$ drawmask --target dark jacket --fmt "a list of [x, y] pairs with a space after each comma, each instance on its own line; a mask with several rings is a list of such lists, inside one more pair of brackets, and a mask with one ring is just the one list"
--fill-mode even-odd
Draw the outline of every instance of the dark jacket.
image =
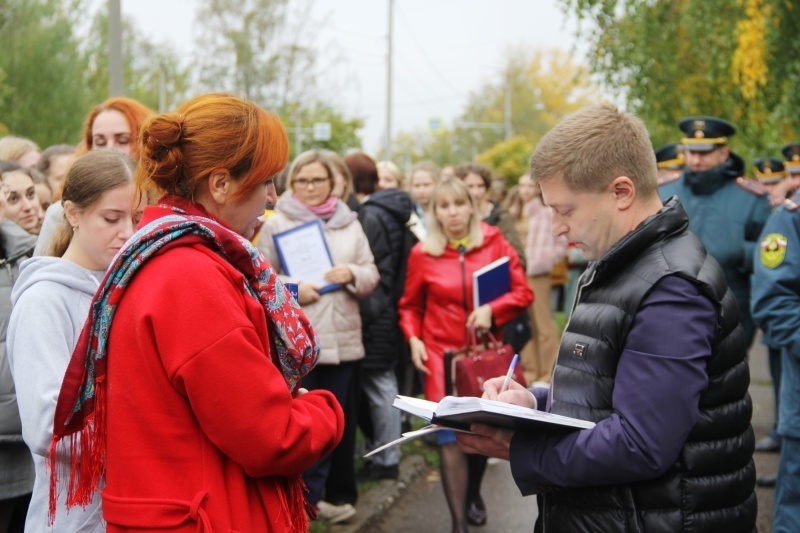
[[358, 212], [360, 221], [369, 241], [380, 276], [379, 285], [371, 295], [359, 301], [362, 320], [362, 337], [366, 354], [361, 366], [370, 369], [385, 369], [393, 367], [400, 357], [403, 344], [403, 338], [398, 325], [397, 304], [402, 293], [404, 284], [407, 255], [415, 240], [406, 227], [412, 208], [412, 201], [406, 192], [396, 189], [375, 191], [361, 206]]
[[[675, 463], [665, 473], [655, 479], [630, 484], [546, 492], [542, 512], [545, 531], [666, 531], [755, 531], [756, 508], [754, 489], [755, 472], [752, 458], [754, 439], [750, 421], [753, 408], [748, 394], [749, 378], [743, 332], [736, 303], [718, 263], [709, 255], [697, 237], [688, 231], [688, 219], [678, 200], [672, 199], [658, 215], [650, 218], [609, 250], [598, 262], [592, 264], [582, 278], [577, 303], [562, 341], [552, 380], [551, 413], [599, 422], [612, 415], [616, 365], [641, 302], [663, 277], [677, 275], [695, 284], [718, 308], [717, 335], [707, 367], [709, 382], [699, 401], [700, 415]], [[586, 357], [574, 355], [577, 344], [583, 345], [579, 353]]]

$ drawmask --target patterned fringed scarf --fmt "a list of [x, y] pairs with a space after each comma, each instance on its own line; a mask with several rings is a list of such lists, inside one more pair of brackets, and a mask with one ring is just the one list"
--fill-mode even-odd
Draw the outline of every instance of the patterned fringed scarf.
[[[243, 289], [262, 304], [266, 314], [271, 341], [273, 362], [281, 371], [289, 390], [294, 393], [301, 379], [316, 365], [320, 352], [319, 341], [307, 318], [285, 288], [266, 259], [249, 241], [212, 219], [197, 206], [179, 198], [165, 197], [158, 206], [149, 208], [163, 211], [163, 215], [137, 231], [110, 266], [92, 302], [89, 316], [74, 350], [61, 388], [55, 413], [53, 437], [48, 456], [50, 476], [50, 524], [55, 518], [60, 475], [66, 473], [69, 477], [67, 491], [67, 507], [89, 505], [105, 474], [106, 388], [108, 337], [117, 306], [134, 276], [148, 259], [173, 247], [200, 243], [210, 247], [243, 274], [247, 282]], [[307, 531], [307, 511], [314, 515], [305, 499], [306, 488], [300, 476], [287, 480], [281, 497], [284, 510], [296, 531]], [[69, 454], [68, 472], [58, 472], [56, 453]]]

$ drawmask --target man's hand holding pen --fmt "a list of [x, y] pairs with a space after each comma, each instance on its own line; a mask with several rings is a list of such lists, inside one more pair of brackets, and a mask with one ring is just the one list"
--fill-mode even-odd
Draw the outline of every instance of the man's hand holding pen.
[[[506, 460], [510, 460], [510, 444], [514, 434], [513, 430], [503, 429], [483, 424], [472, 424], [469, 429], [476, 434], [457, 433], [456, 438], [460, 448], [466, 453], [479, 454]], [[506, 376], [489, 379], [484, 384], [484, 391], [483, 398], [519, 405], [533, 409], [536, 405], [536, 401], [533, 395], [522, 385], [511, 379], [507, 381]]]

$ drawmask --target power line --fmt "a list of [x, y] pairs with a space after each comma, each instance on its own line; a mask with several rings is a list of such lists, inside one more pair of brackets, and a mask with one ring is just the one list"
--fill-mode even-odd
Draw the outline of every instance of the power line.
[[433, 72], [442, 80], [444, 84], [452, 90], [455, 94], [459, 94], [460, 90], [454, 87], [450, 81], [443, 75], [441, 73], [422, 47], [417, 40], [404, 14], [398, 4], [398, 14], [402, 22], [408, 31], [412, 42], [416, 47]]
[[[403, 79], [413, 78], [425, 92], [431, 94], [442, 94], [437, 90], [428, 84], [429, 77], [422, 76], [414, 67], [412, 62], [405, 57], [399, 57], [402, 61], [403, 65], [411, 72], [412, 76], [407, 77]], [[444, 99], [451, 99], [452, 101], [453, 96], [463, 97], [469, 94], [462, 91], [457, 94], [441, 98]]]

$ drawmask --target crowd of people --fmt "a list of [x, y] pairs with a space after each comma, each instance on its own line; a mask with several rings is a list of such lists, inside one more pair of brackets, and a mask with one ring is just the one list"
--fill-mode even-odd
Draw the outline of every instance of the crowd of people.
[[[714, 117], [690, 117], [680, 122], [683, 139], [654, 150], [642, 121], [606, 105], [575, 112], [541, 140], [526, 172], [512, 186], [475, 161], [443, 166], [422, 160], [404, 172], [392, 161], [377, 161], [363, 152], [305, 151], [289, 162], [288, 134], [276, 116], [237, 96], [209, 93], [160, 115], [128, 97], [111, 98], [88, 113], [81, 142], [40, 148], [30, 140], [11, 136], [0, 139], [0, 234], [5, 268], [0, 279], [3, 345], [0, 363], [0, 531], [97, 531], [172, 528], [176, 531], [306, 531], [309, 518], [341, 523], [355, 516], [359, 480], [398, 479], [400, 450], [390, 446], [356, 469], [356, 453], [396, 440], [407, 423], [391, 404], [398, 393], [439, 401], [448, 393], [444, 353], [467, 345], [472, 330], [496, 332], [517, 350], [526, 380], [501, 393], [499, 381], [487, 381], [486, 396], [597, 423], [593, 429], [555, 435], [518, 434], [478, 424], [473, 435], [437, 432], [442, 484], [455, 532], [490, 523], [480, 488], [488, 457], [508, 459], [522, 494], [538, 494], [540, 527], [556, 530], [693, 530], [752, 530], [755, 518], [753, 450], [781, 452], [775, 517], [777, 532], [800, 529], [800, 509], [791, 506], [797, 490], [796, 363], [799, 291], [796, 258], [800, 144], [786, 144], [781, 158], [759, 157], [753, 179], [744, 177], [745, 162], [727, 147], [734, 125]], [[746, 353], [759, 327], [768, 346], [776, 400], [776, 429], [756, 446], [751, 429]], [[331, 266], [314, 280], [288, 266], [277, 237], [317, 226], [326, 247], [314, 252]], [[473, 307], [473, 272], [503, 257], [509, 257], [510, 291], [484, 305]], [[570, 318], [562, 337], [553, 316], [557, 308]]]

